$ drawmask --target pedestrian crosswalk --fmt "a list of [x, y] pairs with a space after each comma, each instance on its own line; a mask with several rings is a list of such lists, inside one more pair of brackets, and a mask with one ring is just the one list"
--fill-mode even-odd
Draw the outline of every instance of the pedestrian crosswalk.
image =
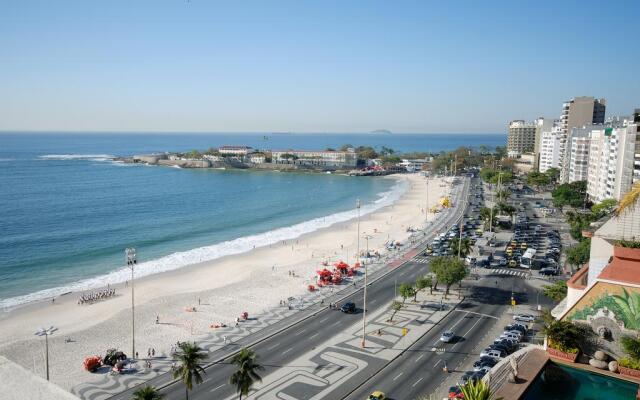
[[495, 268], [490, 270], [490, 274], [495, 275], [504, 275], [517, 276], [523, 278], [525, 278], [530, 274], [529, 271], [516, 270], [512, 269]]
[[419, 256], [417, 257], [416, 257], [412, 260], [415, 262], [423, 264], [427, 264], [428, 262], [428, 257], [423, 257]]

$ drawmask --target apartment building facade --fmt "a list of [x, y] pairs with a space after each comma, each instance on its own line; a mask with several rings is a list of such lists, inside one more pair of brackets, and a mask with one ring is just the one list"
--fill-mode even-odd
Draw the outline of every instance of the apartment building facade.
[[538, 168], [539, 172], [545, 172], [551, 168], [560, 168], [560, 151], [561, 143], [560, 139], [562, 134], [560, 126], [556, 125], [548, 131], [543, 131], [540, 138], [539, 161]]
[[566, 182], [586, 181], [588, 176], [588, 168], [589, 160], [591, 127], [584, 127], [582, 128], [573, 128], [569, 134], [566, 143], [566, 152], [565, 156], [566, 160]]
[[583, 96], [584, 97], [576, 97], [562, 104], [562, 111], [559, 122], [561, 128], [559, 157], [561, 166], [560, 182], [569, 182], [569, 163], [570, 157], [569, 150], [570, 144], [568, 141], [572, 129], [595, 124], [604, 124], [606, 105], [606, 100]]
[[303, 166], [327, 168], [355, 168], [357, 164], [357, 156], [355, 151], [319, 151], [297, 150], [274, 150], [272, 153], [272, 164], [287, 164]]
[[508, 131], [507, 150], [509, 156], [516, 157], [524, 153], [532, 153], [535, 147], [536, 129], [535, 123], [527, 122], [523, 120], [514, 120], [509, 123]]

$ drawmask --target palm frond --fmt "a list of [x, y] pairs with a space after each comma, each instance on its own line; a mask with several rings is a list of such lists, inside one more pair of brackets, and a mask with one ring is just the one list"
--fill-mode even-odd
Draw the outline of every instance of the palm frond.
[[632, 187], [622, 198], [619, 202], [617, 207], [614, 213], [619, 216], [625, 211], [629, 211], [635, 209], [637, 202], [640, 198], [640, 182], [636, 182]]

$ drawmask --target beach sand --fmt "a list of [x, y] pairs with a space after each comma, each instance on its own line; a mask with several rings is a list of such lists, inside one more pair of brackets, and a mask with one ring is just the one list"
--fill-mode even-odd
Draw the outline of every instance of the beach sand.
[[[357, 234], [356, 220], [351, 220], [279, 244], [257, 248], [253, 251], [142, 278], [135, 281], [136, 325], [136, 347], [141, 357], [146, 356], [147, 348], [154, 347], [157, 355], [168, 355], [171, 347], [176, 341], [193, 340], [192, 332], [196, 334], [210, 331], [209, 324], [220, 321], [233, 325], [236, 318], [243, 310], [254, 316], [267, 309], [278, 306], [280, 300], [303, 295], [309, 283], [315, 283], [315, 275], [324, 260], [331, 263], [343, 260], [350, 264], [355, 261]], [[44, 339], [33, 335], [38, 327], [54, 325], [59, 329], [49, 340], [51, 381], [68, 390], [79, 383], [96, 381], [102, 377], [82, 370], [82, 360], [89, 355], [103, 355], [107, 348], [118, 348], [129, 354], [131, 350], [131, 296], [129, 287], [117, 284], [115, 297], [88, 305], [78, 305], [79, 292], [58, 297], [54, 303], [41, 303], [25, 306], [4, 315], [0, 322], [0, 354], [41, 376], [44, 376]], [[395, 179], [407, 180], [408, 189], [394, 204], [362, 217], [360, 224], [361, 237], [366, 234], [371, 235], [369, 250], [385, 253], [384, 243], [391, 239], [402, 241], [409, 237], [408, 227], [421, 228], [425, 222], [426, 183], [424, 177], [417, 175], [399, 175]], [[431, 179], [429, 185], [429, 199], [430, 207], [450, 191], [442, 179]], [[196, 307], [199, 312], [186, 312], [185, 307]], [[365, 250], [365, 240], [360, 238], [360, 249]], [[428, 219], [433, 220], [438, 215], [430, 214]], [[294, 271], [296, 276], [290, 276], [288, 271]], [[157, 316], [161, 324], [155, 324]], [[73, 340], [65, 343], [66, 337]]]

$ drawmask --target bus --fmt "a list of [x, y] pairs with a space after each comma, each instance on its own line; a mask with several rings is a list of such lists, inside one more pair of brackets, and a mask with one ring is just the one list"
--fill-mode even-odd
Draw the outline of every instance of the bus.
[[522, 268], [526, 268], [530, 269], [532, 267], [534, 256], [535, 258], [536, 249], [532, 248], [528, 248], [522, 256], [520, 265]]

